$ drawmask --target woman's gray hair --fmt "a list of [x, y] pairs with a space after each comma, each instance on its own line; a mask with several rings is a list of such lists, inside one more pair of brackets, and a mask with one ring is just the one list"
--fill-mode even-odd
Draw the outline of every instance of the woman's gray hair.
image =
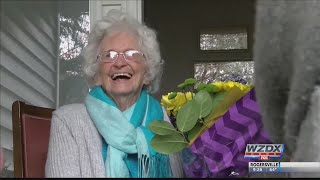
[[164, 61], [161, 59], [160, 50], [155, 31], [151, 29], [142, 23], [126, 14], [118, 10], [111, 10], [107, 15], [100, 20], [96, 22], [91, 31], [88, 37], [88, 44], [83, 50], [82, 54], [85, 60], [84, 71], [88, 79], [90, 85], [95, 83], [95, 79], [98, 74], [98, 69], [97, 56], [99, 52], [99, 46], [103, 38], [113, 32], [120, 32], [124, 31], [132, 34], [136, 36], [142, 52], [145, 54], [147, 65], [145, 79], [151, 83], [145, 87], [149, 93], [155, 93], [159, 88], [161, 78], [162, 74]]

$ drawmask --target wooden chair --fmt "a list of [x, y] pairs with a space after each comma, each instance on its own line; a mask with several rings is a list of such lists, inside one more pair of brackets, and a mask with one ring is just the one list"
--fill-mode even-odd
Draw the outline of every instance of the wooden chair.
[[14, 167], [14, 177], [19, 178], [39, 177], [41, 178], [45, 177], [45, 164], [47, 155], [50, 130], [50, 126], [53, 109], [40, 107], [29, 105], [21, 101], [15, 101], [12, 105], [12, 114], [13, 136], [13, 145]]

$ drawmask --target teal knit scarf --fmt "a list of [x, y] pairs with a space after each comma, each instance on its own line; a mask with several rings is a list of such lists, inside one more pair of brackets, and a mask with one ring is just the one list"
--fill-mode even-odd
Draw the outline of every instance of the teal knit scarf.
[[[101, 86], [95, 86], [88, 94], [85, 100], [85, 104], [88, 112], [91, 118], [107, 145], [106, 159], [105, 161], [106, 177], [137, 177], [166, 178], [171, 176], [171, 170], [168, 155], [159, 154], [150, 146], [150, 142], [154, 134], [146, 127], [154, 120], [163, 120], [163, 111], [161, 106], [158, 101], [151, 96], [143, 89], [139, 98], [136, 102], [130, 118], [127, 118], [125, 114], [121, 112], [115, 102], [105, 94]], [[135, 156], [138, 158], [131, 158]]]

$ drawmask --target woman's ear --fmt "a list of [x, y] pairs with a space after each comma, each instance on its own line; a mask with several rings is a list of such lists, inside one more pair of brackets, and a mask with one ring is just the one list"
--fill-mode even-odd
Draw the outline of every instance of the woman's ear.
[[144, 78], [143, 83], [145, 86], [150, 84], [151, 82], [148, 77], [150, 77], [150, 74], [147, 67], [146, 70], [144, 74]]
[[95, 74], [95, 76], [93, 78], [94, 85], [101, 85], [102, 84], [102, 80], [100, 76], [98, 75], [100, 74]]
[[149, 85], [150, 84], [150, 80], [148, 78], [144, 77], [143, 84], [145, 85]]

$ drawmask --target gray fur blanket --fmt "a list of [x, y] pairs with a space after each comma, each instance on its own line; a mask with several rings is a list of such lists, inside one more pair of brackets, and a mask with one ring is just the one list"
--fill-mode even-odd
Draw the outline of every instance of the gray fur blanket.
[[256, 19], [254, 39], [255, 84], [258, 103], [260, 104], [264, 124], [269, 132], [274, 143], [284, 143], [286, 152], [290, 155], [291, 161], [320, 161], [320, 0], [258, 0], [256, 6]]

